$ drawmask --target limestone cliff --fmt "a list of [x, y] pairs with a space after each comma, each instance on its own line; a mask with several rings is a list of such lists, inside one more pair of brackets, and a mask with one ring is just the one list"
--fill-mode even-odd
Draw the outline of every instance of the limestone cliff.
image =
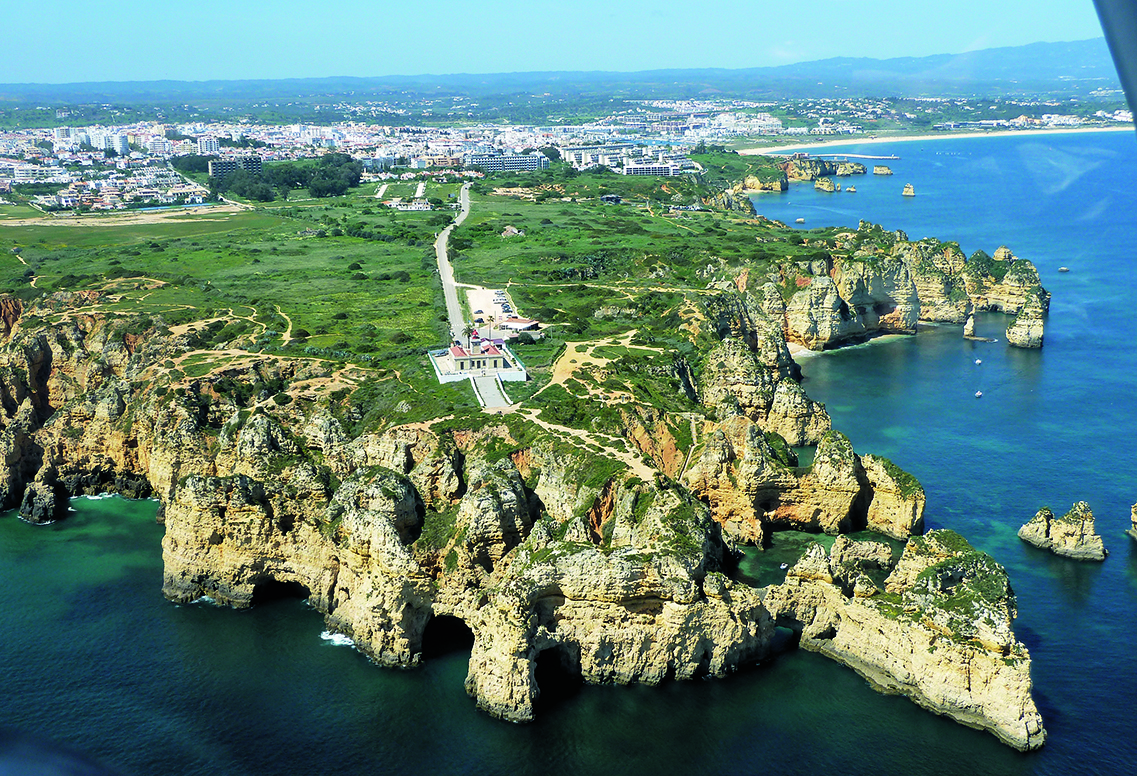
[[968, 260], [956, 244], [930, 239], [912, 241], [902, 232], [887, 232], [879, 226], [862, 221], [855, 232], [841, 232], [832, 240], [839, 252], [832, 257], [828, 277], [812, 271], [797, 280], [799, 289], [786, 304], [786, 338], [816, 351], [837, 346], [882, 333], [915, 333], [918, 321], [964, 324], [972, 312], [997, 311], [1022, 317], [1012, 325], [1007, 337], [1021, 347], [1041, 347], [1043, 320], [1051, 297], [1040, 284], [1038, 273], [1031, 262], [1017, 258], [1003, 246], [993, 258], [979, 250]]
[[710, 507], [713, 518], [720, 523], [728, 536], [740, 542], [762, 545], [773, 530], [788, 528], [834, 534], [866, 528], [901, 539], [922, 532], [925, 496], [916, 480], [884, 459], [857, 456], [847, 438], [835, 431], [827, 432], [818, 444], [812, 466], [802, 469], [797, 466], [797, 459], [781, 437], [765, 432], [746, 417], [739, 416], [720, 422], [695, 453], [682, 481]]
[[1042, 288], [1039, 275], [1033, 263], [1028, 260], [1016, 258], [1007, 246], [1001, 246], [992, 258], [982, 251], [976, 251], [968, 260], [961, 273], [968, 295], [977, 311], [996, 311], [1011, 315], [1017, 314], [1032, 296], [1040, 304], [1043, 314], [1049, 310], [1050, 295]]
[[840, 191], [840, 184], [835, 183], [830, 177], [819, 177], [814, 182], [814, 188], [819, 191], [831, 193], [838, 191]]
[[788, 179], [784, 172], [780, 176], [763, 178], [753, 175], [748, 175], [732, 187], [733, 194], [744, 194], [749, 191], [773, 191], [780, 192], [788, 190]]
[[234, 607], [250, 605], [262, 584], [285, 583], [301, 586], [332, 629], [350, 635], [358, 646], [382, 665], [411, 666], [420, 661], [423, 630], [433, 616], [460, 617], [475, 635], [466, 687], [482, 709], [514, 721], [531, 720], [538, 691], [533, 670], [538, 653], [554, 648], [591, 682], [659, 682], [666, 676], [721, 675], [765, 652], [773, 626], [756, 593], [715, 574], [725, 549], [705, 507], [681, 492], [609, 480], [598, 487], [579, 484], [572, 460], [546, 446], [528, 447], [524, 467], [538, 480], [530, 487], [511, 458], [490, 463], [477, 455], [476, 446], [467, 451], [463, 493], [448, 511], [421, 518], [415, 484], [403, 471], [371, 465], [350, 476], [334, 491], [303, 461], [282, 471], [284, 488], [239, 475], [187, 478], [177, 489], [166, 514], [164, 594], [175, 601], [191, 601], [203, 596]]
[[750, 199], [740, 192], [736, 193], [731, 189], [725, 189], [702, 199], [702, 204], [713, 209], [739, 212], [746, 215], [755, 216], [756, 212]]
[[832, 425], [824, 406], [808, 398], [797, 382], [789, 378], [779, 378], [777, 372], [770, 369], [739, 339], [727, 338], [707, 354], [701, 376], [699, 393], [705, 405], [718, 408], [720, 417], [741, 414], [758, 423], [763, 429], [780, 434], [792, 445], [816, 444]]
[[868, 260], [855, 258], [835, 260], [832, 277], [824, 276], [810, 278], [809, 283], [791, 299], [786, 308], [787, 338], [815, 351], [882, 333], [914, 333], [921, 307], [916, 288], [905, 264], [892, 259]]
[[[83, 302], [64, 294], [43, 298], [31, 312], [0, 303], [5, 333], [0, 334], [0, 499], [32, 521], [58, 518], [70, 495], [107, 492], [158, 497], [165, 526], [163, 592], [170, 600], [247, 607], [280, 589], [305, 596], [332, 630], [345, 634], [380, 665], [408, 667], [420, 663], [427, 623], [441, 615], [462, 619], [475, 637], [465, 686], [481, 708], [507, 720], [530, 720], [538, 692], [535, 668], [540, 653], [552, 651], [591, 682], [657, 682], [666, 677], [719, 676], [766, 653], [774, 622], [758, 591], [723, 576], [733, 540], [761, 542], [767, 531], [788, 527], [838, 532], [865, 527], [900, 538], [921, 531], [924, 497], [916, 481], [884, 459], [858, 455], [800, 389], [782, 330], [784, 305], [778, 288], [768, 284], [753, 292], [708, 294], [698, 334], [721, 339], [697, 381], [687, 368], [690, 393], [722, 411], [718, 423], [707, 421], [679, 484], [661, 474], [646, 483], [618, 462], [546, 433], [519, 416], [352, 428], [364, 416], [351, 404], [294, 389], [282, 403], [280, 386], [331, 378], [328, 366], [317, 360], [251, 353], [216, 361], [218, 366], [190, 374], [191, 342], [152, 320], [141, 336], [113, 316], [82, 313]], [[625, 417], [657, 440], [662, 469], [679, 471], [678, 455], [653, 428], [667, 419], [638, 411]], [[819, 443], [814, 464], [802, 469], [783, 435]], [[54, 325], [41, 323], [48, 311], [63, 318]], [[868, 582], [853, 585], [867, 596]]]
[[868, 170], [863, 164], [845, 161], [841, 162], [818, 159], [798, 158], [792, 158], [779, 165], [790, 180], [814, 180], [827, 176], [847, 176], [857, 174], [865, 174]]
[[1094, 517], [1087, 502], [1076, 502], [1066, 514], [1058, 518], [1047, 506], [1040, 509], [1033, 518], [1019, 529], [1018, 536], [1026, 542], [1059, 555], [1079, 560], [1103, 561], [1108, 554], [1099, 535], [1095, 533]]
[[900, 560], [893, 565], [884, 546], [861, 548], [839, 538], [829, 553], [815, 543], [789, 572], [784, 583], [768, 589], [763, 601], [779, 622], [799, 632], [801, 645], [852, 667], [881, 689], [906, 694], [922, 706], [968, 725], [989, 731], [1006, 743], [1022, 751], [1041, 747], [1046, 737], [1041, 718], [1031, 696], [1030, 655], [1011, 630], [1017, 604], [1004, 569], [953, 532], [942, 530], [909, 541]]
[[1042, 347], [1044, 336], [1044, 319], [1045, 309], [1041, 293], [1032, 293], [1027, 295], [1026, 300], [1006, 331], [1007, 341], [1015, 347], [1037, 349]]

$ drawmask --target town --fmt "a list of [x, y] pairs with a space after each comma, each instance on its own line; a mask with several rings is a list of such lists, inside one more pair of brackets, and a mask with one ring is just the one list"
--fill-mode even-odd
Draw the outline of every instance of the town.
[[[551, 116], [547, 125], [518, 125], [496, 122], [461, 124], [461, 110], [419, 112], [425, 120], [439, 112], [447, 121], [416, 126], [379, 124], [408, 110], [385, 104], [336, 104], [332, 112], [354, 119], [324, 124], [264, 124], [244, 118], [171, 123], [144, 121], [119, 125], [71, 126], [64, 123], [72, 116], [66, 108], [56, 112], [56, 126], [0, 132], [0, 193], [13, 193], [40, 210], [100, 211], [203, 204], [219, 195], [209, 184], [238, 170], [259, 174], [266, 164], [319, 157], [334, 151], [360, 161], [366, 180], [423, 180], [440, 175], [469, 179], [487, 173], [537, 170], [562, 159], [578, 169], [604, 167], [625, 175], [673, 176], [696, 169], [688, 154], [697, 146], [752, 147], [822, 136], [860, 136], [911, 131], [1009, 130], [1109, 126], [1133, 121], [1127, 109], [1087, 111], [1084, 106], [1056, 101], [931, 98], [895, 99], [801, 99], [783, 103], [734, 100], [644, 100], [584, 123], [561, 123]], [[398, 209], [429, 209], [431, 205], [420, 197], [387, 202]], [[188, 158], [203, 159], [198, 175], [186, 175]]]

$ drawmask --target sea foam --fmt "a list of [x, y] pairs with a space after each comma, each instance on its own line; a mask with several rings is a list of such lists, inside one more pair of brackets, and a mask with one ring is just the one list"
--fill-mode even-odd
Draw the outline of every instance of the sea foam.
[[336, 646], [354, 646], [354, 641], [346, 635], [325, 630], [320, 634], [320, 638]]

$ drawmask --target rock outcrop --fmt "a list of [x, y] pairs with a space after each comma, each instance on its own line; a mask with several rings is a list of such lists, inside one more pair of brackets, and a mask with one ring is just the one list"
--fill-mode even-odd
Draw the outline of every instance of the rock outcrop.
[[[450, 513], [418, 515], [415, 487], [408, 476], [386, 467], [367, 467], [348, 478], [333, 494], [303, 463], [288, 471], [286, 491], [241, 475], [220, 478], [190, 477], [178, 488], [166, 514], [164, 594], [174, 601], [192, 601], [202, 596], [237, 607], [253, 604], [260, 591], [284, 584], [301, 589], [315, 608], [325, 613], [328, 627], [351, 636], [357, 646], [382, 665], [412, 666], [420, 662], [424, 629], [433, 616], [458, 616], [475, 635], [466, 689], [488, 713], [514, 721], [530, 720], [538, 693], [533, 670], [539, 653], [554, 649], [590, 682], [659, 682], [665, 677], [720, 676], [765, 654], [773, 625], [755, 590], [735, 585], [716, 571], [725, 549], [705, 507], [679, 491], [624, 485], [613, 479], [595, 490], [559, 480], [573, 476], [553, 450], [532, 448], [525, 466], [542, 480], [531, 491], [512, 460], [466, 459], [466, 490]], [[549, 489], [561, 494], [562, 502], [538, 496]]]
[[796, 381], [787, 377], [780, 377], [739, 339], [727, 338], [707, 354], [701, 376], [699, 393], [704, 404], [718, 409], [720, 417], [741, 414], [759, 424], [763, 429], [780, 434], [793, 446], [816, 444], [831, 427], [831, 421], [823, 405], [811, 400]]
[[1131, 527], [1125, 532], [1134, 539], [1137, 540], [1137, 504], [1134, 504], [1131, 508]]
[[847, 438], [838, 432], [829, 430], [818, 444], [812, 466], [800, 470], [796, 457], [780, 436], [767, 433], [747, 418], [739, 416], [719, 423], [694, 454], [682, 481], [711, 508], [711, 514], [730, 538], [743, 543], [765, 544], [771, 531], [789, 528], [835, 534], [866, 528], [901, 539], [923, 531], [924, 494], [916, 480], [883, 458], [857, 456]]
[[941, 530], [910, 539], [899, 561], [893, 564], [886, 548], [880, 545], [863, 548], [839, 538], [829, 553], [815, 543], [789, 572], [784, 583], [768, 589], [763, 601], [779, 623], [800, 633], [800, 645], [854, 668], [878, 688], [907, 695], [922, 706], [973, 727], [987, 730], [1009, 745], [1024, 751], [1041, 747], [1047, 735], [1031, 694], [1030, 655], [1010, 628], [1016, 613], [1015, 597], [1003, 568], [952, 531]]
[[1058, 518], [1047, 506], [1040, 509], [1033, 518], [1022, 526], [1018, 532], [1019, 538], [1031, 544], [1059, 555], [1079, 560], [1102, 561], [1109, 555], [1100, 536], [1096, 534], [1092, 511], [1086, 502], [1076, 502], [1066, 514]]
[[815, 180], [822, 177], [838, 175], [842, 177], [866, 173], [867, 169], [863, 164], [845, 161], [841, 162], [818, 159], [798, 158], [792, 158], [779, 165], [785, 173], [789, 179], [802, 181]]
[[873, 165], [873, 175], [883, 175], [887, 176], [893, 174], [893, 172], [889, 166], [883, 165]]
[[904, 262], [895, 259], [865, 260], [854, 258], [835, 261], [832, 276], [811, 277], [807, 285], [792, 298], [786, 307], [786, 326], [787, 338], [808, 348], [818, 350], [884, 333], [914, 334], [921, 307], [917, 288]]
[[907, 183], [903, 186], [902, 195], [906, 197], [914, 197], [916, 194], [913, 184]]
[[835, 183], [830, 177], [819, 177], [814, 182], [814, 188], [819, 191], [832, 193], [840, 190], [840, 184]]
[[732, 190], [735, 194], [743, 194], [749, 191], [763, 191], [780, 192], [788, 190], [788, 179], [784, 172], [780, 176], [763, 178], [753, 175], [748, 175], [741, 181], [734, 186]]
[[1005, 246], [996, 252], [996, 259], [978, 250], [969, 260], [955, 243], [942, 243], [932, 238], [913, 242], [902, 232], [885, 232], [881, 227], [861, 221], [856, 232], [839, 232], [833, 241], [839, 252], [829, 258], [830, 271], [823, 273], [809, 267], [805, 276], [796, 278], [799, 289], [785, 306], [786, 338], [816, 351], [858, 341], [882, 333], [915, 333], [918, 321], [964, 324], [973, 312], [994, 311], [1021, 316], [1021, 321], [1012, 323], [1008, 338], [1024, 347], [1040, 347], [1044, 317], [1051, 297], [1040, 284], [1037, 271], [1031, 262], [1016, 258]]
[[[757, 290], [707, 295], [695, 334], [721, 340], [696, 380], [683, 359], [676, 363], [684, 393], [716, 408], [717, 422], [707, 420], [680, 483], [632, 476], [620, 462], [545, 433], [523, 417], [447, 420], [444, 432], [427, 422], [349, 433], [365, 416], [350, 402], [295, 390], [280, 404], [281, 386], [332, 377], [320, 361], [250, 353], [194, 378], [175, 367], [193, 344], [155, 322], [142, 337], [114, 317], [81, 312], [87, 300], [60, 293], [39, 301], [28, 324], [21, 306], [0, 302], [0, 376], [0, 500], [29, 520], [44, 522], [61, 515], [69, 495], [106, 492], [158, 497], [165, 528], [163, 594], [172, 601], [246, 607], [277, 594], [300, 595], [379, 665], [409, 667], [421, 662], [427, 626], [435, 617], [458, 617], [474, 634], [466, 688], [480, 707], [506, 720], [530, 720], [538, 693], [535, 666], [550, 651], [590, 682], [657, 682], [666, 677], [720, 676], [765, 654], [775, 625], [761, 592], [724, 576], [733, 540], [762, 542], [767, 531], [788, 527], [833, 533], [866, 527], [901, 539], [922, 530], [924, 496], [915, 480], [883, 459], [857, 455], [845, 437], [831, 430], [824, 409], [804, 395], [784, 335], [785, 306], [778, 288], [769, 282]], [[879, 599], [886, 551], [842, 543], [838, 565], [860, 569], [849, 590], [856, 601]], [[819, 443], [813, 466], [801, 469], [787, 439]], [[46, 311], [67, 312], [61, 323], [43, 325]], [[663, 420], [638, 413], [644, 433]], [[978, 715], [985, 715], [982, 684], [976, 686]], [[677, 461], [676, 451], [660, 446], [659, 456]], [[820, 272], [829, 269], [825, 258], [811, 257]]]
[[1044, 336], [1044, 316], [1045, 310], [1040, 294], [1027, 294], [1026, 300], [1006, 331], [1007, 341], [1013, 346], [1021, 348], [1037, 349], [1042, 347]]
[[741, 193], [737, 193], [730, 189], [725, 189], [702, 199], [702, 204], [713, 209], [737, 212], [751, 216], [757, 215], [753, 204], [750, 199]]

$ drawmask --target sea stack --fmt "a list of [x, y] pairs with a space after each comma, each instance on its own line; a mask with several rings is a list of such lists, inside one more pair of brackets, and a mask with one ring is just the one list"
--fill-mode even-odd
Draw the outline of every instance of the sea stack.
[[814, 184], [815, 189], [821, 191], [831, 193], [840, 190], [839, 185], [834, 183], [829, 177], [821, 177], [816, 180]]
[[965, 339], [975, 339], [975, 321], [973, 313], [969, 313], [964, 326], [963, 335]]
[[1043, 344], [1044, 332], [1044, 319], [1045, 307], [1041, 293], [1027, 293], [1022, 307], [1017, 314], [1006, 331], [1007, 341], [1013, 346], [1021, 348], [1041, 348]]
[[873, 175], [891, 175], [894, 173], [889, 166], [883, 165], [873, 165]]
[[1131, 508], [1131, 528], [1126, 533], [1136, 540], [1137, 540], [1137, 502]]
[[914, 186], [910, 183], [906, 183], [902, 191], [902, 195], [908, 197], [914, 197], [915, 193]]
[[1075, 502], [1065, 515], [1056, 518], [1048, 507], [1041, 508], [1032, 519], [1021, 527], [1018, 533], [1019, 538], [1042, 549], [1046, 549], [1058, 555], [1078, 560], [1103, 561], [1108, 554], [1099, 535], [1095, 533], [1093, 512], [1085, 501]]

